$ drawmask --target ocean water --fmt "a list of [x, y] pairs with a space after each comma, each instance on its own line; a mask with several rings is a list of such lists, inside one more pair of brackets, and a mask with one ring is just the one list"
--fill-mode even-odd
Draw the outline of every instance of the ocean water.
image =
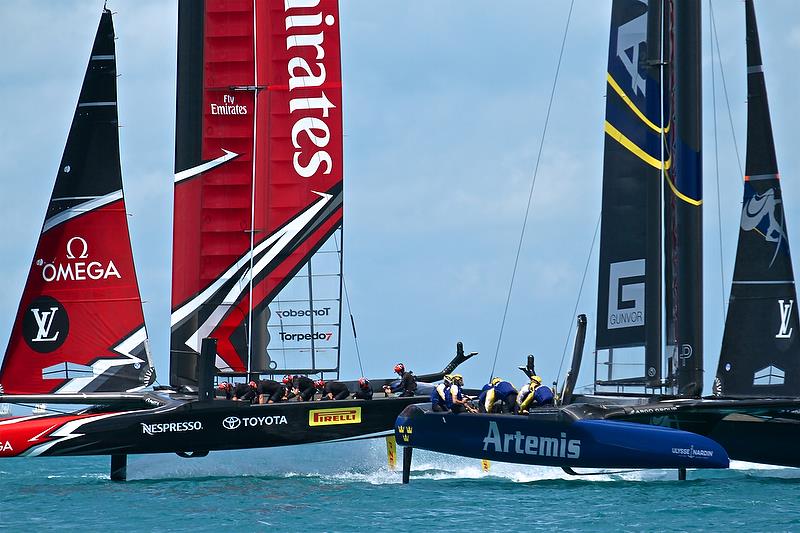
[[401, 485], [400, 472], [387, 469], [384, 440], [378, 440], [232, 452], [217, 452], [200, 459], [182, 459], [172, 455], [133, 456], [128, 459], [129, 482], [115, 484], [108, 479], [108, 457], [5, 459], [0, 462], [0, 531], [180, 531], [193, 532], [216, 531], [349, 531], [360, 530], [433, 531], [444, 527], [462, 531], [519, 530], [586, 531], [800, 531], [800, 470], [734, 462], [731, 471], [689, 471], [687, 482], [677, 482], [675, 470], [641, 471], [576, 478], [565, 474], [559, 469], [494, 463], [486, 474], [478, 461], [415, 450], [411, 485]]

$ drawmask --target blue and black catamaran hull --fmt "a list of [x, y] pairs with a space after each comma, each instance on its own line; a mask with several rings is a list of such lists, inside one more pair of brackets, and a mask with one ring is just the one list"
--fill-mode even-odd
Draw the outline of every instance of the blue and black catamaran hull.
[[[602, 415], [605, 419], [619, 421], [666, 426], [702, 435], [712, 439], [724, 447], [730, 458], [736, 460], [793, 467], [800, 467], [800, 455], [797, 450], [797, 443], [800, 439], [800, 398], [763, 398], [741, 399], [705, 398], [706, 399], [665, 401], [626, 407], [606, 408]], [[577, 409], [580, 405], [572, 405], [569, 410]]]
[[723, 447], [712, 439], [693, 433], [669, 428], [621, 421], [598, 419], [579, 419], [567, 410], [555, 408], [538, 410], [527, 416], [504, 414], [458, 414], [434, 412], [425, 406], [415, 405], [406, 408], [397, 419], [395, 430], [396, 442], [403, 446], [468, 457], [514, 463], [572, 468], [726, 468], [730, 465], [728, 455]]

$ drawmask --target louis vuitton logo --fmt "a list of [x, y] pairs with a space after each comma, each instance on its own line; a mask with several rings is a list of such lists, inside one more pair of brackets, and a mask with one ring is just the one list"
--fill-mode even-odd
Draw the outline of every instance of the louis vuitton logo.
[[53, 320], [59, 307], [50, 307], [49, 310], [42, 311], [40, 308], [30, 308], [34, 316], [38, 330], [36, 336], [30, 342], [51, 342], [56, 341], [59, 335], [59, 331], [56, 331], [51, 337], [50, 331], [53, 324]]
[[787, 339], [791, 338], [793, 328], [790, 327], [790, 323], [793, 306], [793, 300], [788, 300], [788, 303], [782, 299], [778, 301], [780, 312], [780, 318], [781, 322], [779, 330], [775, 337], [782, 339]]

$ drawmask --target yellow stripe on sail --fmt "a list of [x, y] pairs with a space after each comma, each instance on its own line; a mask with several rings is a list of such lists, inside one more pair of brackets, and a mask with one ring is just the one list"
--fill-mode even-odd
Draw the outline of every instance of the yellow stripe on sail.
[[394, 436], [386, 436], [387, 455], [387, 459], [388, 465], [391, 470], [396, 470], [396, 457], [397, 459], [396, 450], [396, 441]]
[[[650, 121], [636, 106], [610, 74], [611, 73], [607, 73], [607, 82], [618, 95], [639, 118], [643, 122], [654, 131], [658, 133], [662, 133], [662, 128]], [[665, 134], [669, 132], [669, 123], [663, 130]]]
[[[661, 170], [661, 161], [653, 157], [643, 150], [623, 134], [607, 121], [605, 121], [605, 132], [611, 137], [632, 153], [651, 166], [657, 169]], [[679, 191], [670, 179], [668, 174], [665, 173], [665, 177], [670, 188], [678, 198], [692, 205], [698, 206], [702, 204], [702, 200], [696, 200], [689, 197]], [[668, 170], [671, 166], [671, 159], [667, 159], [664, 163], [664, 170]]]
[[674, 194], [680, 199], [690, 204], [695, 206], [699, 206], [702, 204], [702, 200], [696, 200], [689, 197], [680, 192], [669, 177], [669, 175], [665, 175], [668, 184]]
[[[605, 132], [632, 153], [651, 166], [660, 170], [662, 166], [660, 159], [653, 157], [638, 146], [607, 121], [605, 121]], [[671, 165], [671, 159], [664, 162], [664, 170], [669, 169]]]

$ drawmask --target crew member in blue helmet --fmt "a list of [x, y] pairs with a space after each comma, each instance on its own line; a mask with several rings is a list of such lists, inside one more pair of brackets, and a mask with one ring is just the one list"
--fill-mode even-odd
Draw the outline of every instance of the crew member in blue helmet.
[[436, 385], [431, 393], [430, 399], [432, 406], [432, 411], [439, 412], [447, 411], [448, 409], [446, 401], [446, 392], [452, 384], [451, 377], [450, 375], [445, 375], [441, 384]]
[[516, 400], [518, 393], [516, 389], [511, 383], [497, 377], [492, 379], [491, 383], [491, 387], [487, 392], [485, 399], [485, 410], [489, 413], [495, 412], [500, 413], [517, 413], [518, 407]]
[[372, 400], [373, 396], [373, 391], [371, 387], [370, 383], [367, 378], [361, 377], [358, 381], [358, 390], [353, 394], [353, 398], [355, 399]]
[[541, 406], [554, 404], [554, 396], [551, 389], [546, 386], [542, 386], [542, 378], [535, 375], [530, 378], [530, 383], [523, 387], [518, 397], [519, 408], [519, 412], [526, 415], [529, 409]]
[[451, 377], [452, 383], [450, 387], [445, 391], [446, 405], [449, 410], [454, 413], [473, 412], [474, 410], [469, 404], [463, 393], [463, 377], [459, 374], [453, 374]]

